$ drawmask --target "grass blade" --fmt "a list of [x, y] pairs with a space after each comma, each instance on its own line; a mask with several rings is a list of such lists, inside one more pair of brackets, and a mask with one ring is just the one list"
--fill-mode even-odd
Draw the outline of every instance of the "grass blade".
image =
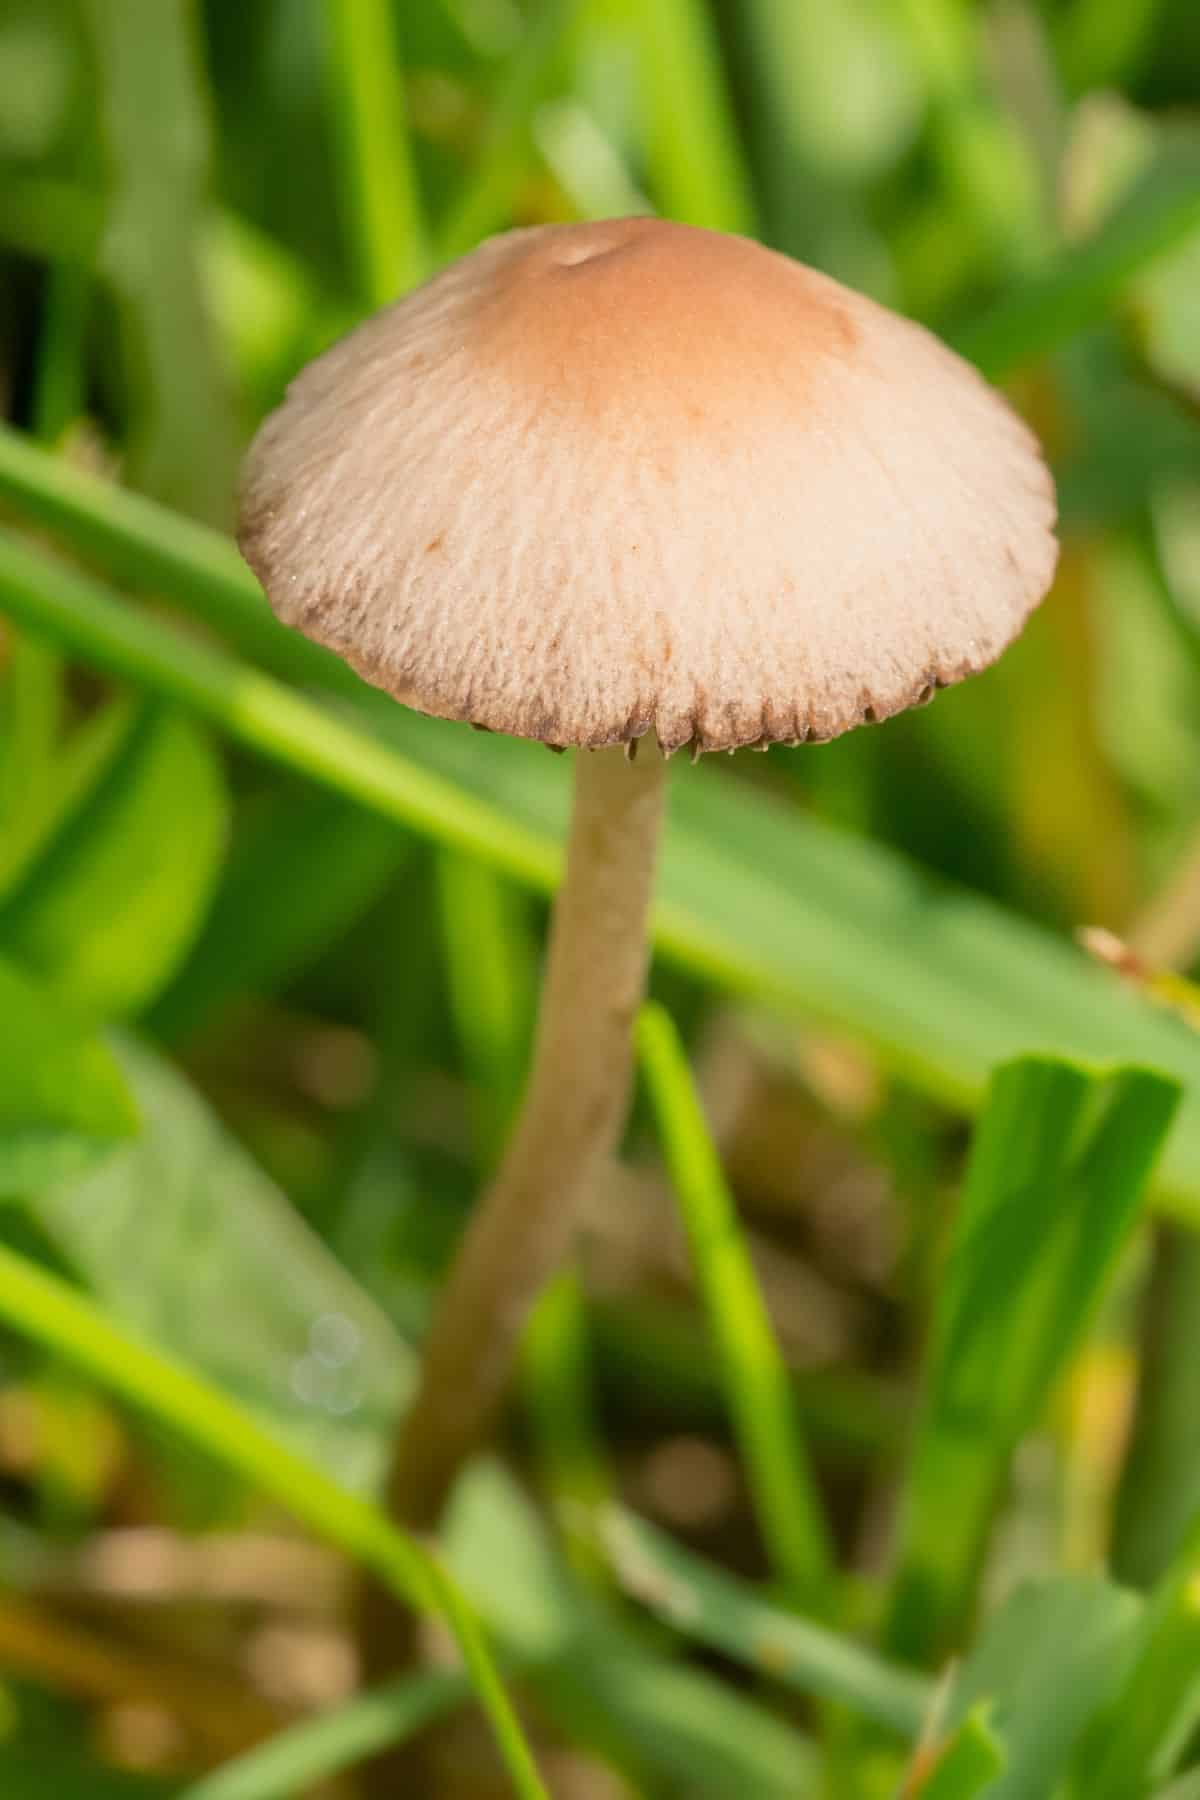
[[644, 1008], [637, 1022], [637, 1047], [664, 1154], [687, 1231], [695, 1273], [724, 1372], [727, 1403], [744, 1462], [757, 1517], [776, 1577], [794, 1603], [822, 1610], [827, 1603], [832, 1554], [828, 1531], [809, 1465], [786, 1366], [776, 1340], [675, 1027], [664, 1009], [653, 1003]]
[[595, 1522], [613, 1497], [616, 1482], [607, 1460], [595, 1414], [590, 1334], [586, 1299], [578, 1274], [568, 1268], [543, 1291], [527, 1325], [522, 1347], [523, 1391], [544, 1488], [549, 1497], [569, 1561], [581, 1579], [600, 1591], [610, 1587], [607, 1569], [595, 1543]]
[[1112, 1559], [1119, 1578], [1147, 1586], [1164, 1572], [1200, 1503], [1200, 1246], [1196, 1233], [1165, 1224], [1159, 1229], [1145, 1306], [1145, 1322], [1135, 1424], [1118, 1491]]
[[662, 211], [670, 218], [701, 226], [752, 235], [757, 227], [753, 192], [730, 103], [709, 9], [701, 0], [642, 0], [637, 10], [644, 131], [653, 192]]
[[414, 843], [373, 813], [347, 807], [335, 796], [318, 789], [290, 785], [242, 806], [242, 825], [228, 854], [211, 909], [188, 958], [150, 1010], [146, 1023], [154, 1035], [171, 1040], [185, 1039], [234, 997], [247, 993], [274, 993], [309, 966], [362, 916], [413, 853]]
[[1147, 1603], [1146, 1615], [1138, 1632], [1127, 1677], [1086, 1736], [1076, 1761], [1074, 1794], [1085, 1800], [1124, 1800], [1146, 1793], [1154, 1780], [1172, 1774], [1171, 1762], [1183, 1751], [1200, 1716], [1200, 1521], [1196, 1521]]
[[0, 957], [0, 1175], [0, 1197], [26, 1193], [75, 1174], [137, 1131], [137, 1113], [116, 1063], [105, 1043], [16, 967]]
[[448, 262], [472, 249], [482, 238], [511, 223], [512, 208], [530, 161], [528, 136], [536, 107], [547, 88], [555, 65], [579, 8], [580, 0], [542, 0], [510, 63], [498, 93], [493, 97], [487, 129], [475, 159], [474, 172], [437, 233], [439, 258]]
[[39, 845], [51, 834], [65, 780], [59, 752], [65, 711], [64, 671], [60, 654], [40, 640], [17, 634], [6, 648], [3, 679], [0, 683], [0, 895], [6, 894]]
[[[213, 889], [225, 843], [229, 812], [221, 765], [206, 735], [190, 719], [145, 706], [131, 715], [116, 752], [0, 903], [0, 946], [83, 1014], [99, 1018], [127, 1016], [141, 1010], [163, 986], [194, 938]], [[175, 829], [180, 813], [189, 820], [186, 833]]]
[[887, 1639], [894, 1652], [918, 1659], [940, 1649], [970, 1607], [988, 1527], [1011, 1452], [1043, 1407], [1052, 1381], [1081, 1331], [1135, 1219], [1142, 1191], [1177, 1104], [1178, 1090], [1168, 1079], [1148, 1071], [1121, 1068], [1105, 1075], [1051, 1059], [1025, 1058], [999, 1069], [976, 1137], [946, 1272], [939, 1290], [921, 1419], [918, 1424], [901, 1518], [897, 1567]]
[[270, 1436], [353, 1492], [372, 1494], [383, 1474], [388, 1440], [411, 1386], [413, 1355], [383, 1314], [181, 1072], [142, 1041], [123, 1036], [113, 1051], [141, 1123], [136, 1137], [82, 1177], [44, 1185], [26, 1201], [27, 1208], [74, 1275], [119, 1327], [158, 1347], [228, 1396]]
[[356, 268], [358, 289], [369, 308], [384, 306], [426, 276], [429, 263], [427, 229], [405, 121], [403, 81], [389, 0], [325, 0], [329, 102], [335, 128], [344, 214]]
[[131, 418], [131, 452], [137, 485], [211, 523], [226, 520], [231, 506], [237, 450], [233, 411], [200, 276], [200, 241], [208, 195], [208, 104], [190, 0], [86, 0], [81, 10], [99, 82], [100, 129], [108, 164], [109, 202], [100, 263], [116, 295], [125, 348], [125, 375]]
[[144, 590], [162, 589], [250, 651], [293, 679], [347, 692], [362, 691], [362, 685], [343, 664], [298, 634], [284, 631], [276, 622], [248, 568], [229, 539], [138, 494], [98, 478], [36, 448], [10, 427], [0, 425], [0, 493], [32, 520], [64, 535], [83, 556], [95, 557], [112, 577]]
[[1095, 1574], [1049, 1577], [1019, 1585], [990, 1617], [958, 1672], [948, 1706], [951, 1723], [960, 1723], [983, 1706], [1004, 1748], [1006, 1765], [988, 1800], [1043, 1800], [1044, 1795], [1060, 1795], [1064, 1771], [1089, 1720], [1111, 1700], [1126, 1671], [1141, 1612], [1139, 1597]]
[[52, 447], [86, 409], [86, 337], [92, 301], [92, 280], [87, 270], [69, 261], [55, 262], [48, 271], [44, 319], [39, 344], [31, 407], [32, 431], [43, 442]]
[[182, 1790], [177, 1800], [285, 1800], [341, 1773], [355, 1764], [401, 1743], [470, 1699], [471, 1687], [461, 1672], [420, 1673], [351, 1699], [331, 1711], [291, 1727]]
[[921, 1800], [973, 1800], [989, 1791], [1005, 1765], [1003, 1748], [989, 1725], [986, 1709], [980, 1709], [967, 1717], [938, 1755], [931, 1771], [904, 1791]]
[[556, 874], [558, 857], [532, 832], [511, 831], [502, 817], [440, 780], [409, 764], [361, 730], [229, 658], [195, 643], [184, 648], [178, 636], [149, 617], [117, 602], [96, 585], [50, 564], [8, 539], [0, 546], [0, 582], [8, 609], [48, 635], [68, 643], [105, 671], [152, 688], [216, 723], [237, 740], [438, 841], [478, 854], [485, 845], [494, 853], [488, 859], [525, 880], [548, 886]]
[[815, 1791], [815, 1756], [811, 1742], [762, 1703], [736, 1691], [713, 1674], [647, 1644], [642, 1635], [591, 1605], [551, 1549], [543, 1524], [514, 1481], [497, 1464], [481, 1459], [465, 1474], [456, 1491], [445, 1530], [445, 1554], [453, 1572], [476, 1600], [496, 1638], [529, 1674], [547, 1714], [574, 1739], [597, 1748], [631, 1776], [638, 1791], [707, 1800], [745, 1794], [760, 1800], [792, 1800]]
[[1103, 320], [1138, 274], [1184, 242], [1200, 225], [1200, 159], [1192, 148], [1169, 148], [1160, 157], [1093, 237], [1071, 248], [1043, 272], [1019, 283], [987, 312], [955, 335], [955, 347], [994, 380], [1003, 377], [1022, 363], [1062, 345], [1079, 332]]
[[456, 1635], [473, 1686], [487, 1714], [517, 1792], [527, 1800], [546, 1800], [545, 1791], [472, 1614], [436, 1559], [393, 1527], [377, 1509], [345, 1491], [269, 1436], [221, 1392], [113, 1326], [94, 1305], [63, 1282], [0, 1245], [0, 1319], [178, 1435], [284, 1507], [296, 1519], [373, 1574], [405, 1603], [442, 1613]]
[[933, 1702], [934, 1686], [925, 1677], [887, 1662], [851, 1640], [785, 1611], [742, 1581], [688, 1551], [636, 1515], [613, 1507], [603, 1521], [603, 1544], [617, 1578], [626, 1591], [688, 1638], [735, 1659], [749, 1670], [807, 1696], [844, 1704], [864, 1718], [906, 1737], [917, 1736]]
[[479, 861], [456, 855], [441, 855], [437, 864], [437, 893], [451, 1014], [472, 1093], [477, 1159], [484, 1171], [494, 1167], [520, 1097], [531, 1039], [536, 988], [534, 946], [516, 894]]

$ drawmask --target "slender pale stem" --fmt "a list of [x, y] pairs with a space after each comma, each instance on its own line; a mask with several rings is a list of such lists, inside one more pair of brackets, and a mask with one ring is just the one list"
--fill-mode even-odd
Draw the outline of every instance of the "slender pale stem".
[[588, 1184], [616, 1144], [625, 1115], [631, 1070], [631, 1025], [643, 992], [647, 957], [647, 917], [653, 884], [665, 775], [664, 761], [649, 745], [635, 761], [618, 749], [577, 753], [575, 799], [566, 876], [555, 905], [531, 1075], [519, 1119], [497, 1176], [478, 1204], [434, 1318], [417, 1398], [402, 1431], [388, 1493], [395, 1514], [419, 1529], [434, 1524], [459, 1468], [487, 1431], [511, 1375], [520, 1332], [536, 1295], [567, 1256]]

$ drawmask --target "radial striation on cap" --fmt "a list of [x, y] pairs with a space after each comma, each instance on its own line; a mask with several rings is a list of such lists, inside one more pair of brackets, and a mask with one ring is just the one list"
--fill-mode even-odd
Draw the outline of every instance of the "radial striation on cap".
[[354, 331], [307, 367], [254, 439], [244, 479], [239, 540], [280, 618], [342, 655], [363, 677], [420, 711], [562, 746], [625, 744], [653, 730], [665, 751], [828, 739], [862, 722], [885, 718], [992, 662], [1017, 633], [1050, 584], [1056, 559], [1054, 490], [1035, 439], [994, 388], [926, 331], [800, 264], [736, 237], [641, 218], [513, 231], [490, 241]]

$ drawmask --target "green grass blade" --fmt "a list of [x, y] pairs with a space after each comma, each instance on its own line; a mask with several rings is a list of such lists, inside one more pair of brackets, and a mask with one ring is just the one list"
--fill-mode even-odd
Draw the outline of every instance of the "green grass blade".
[[238, 994], [275, 992], [308, 967], [361, 917], [414, 852], [414, 843], [375, 814], [348, 807], [335, 796], [316, 788], [290, 786], [243, 804], [240, 828], [228, 855], [212, 907], [187, 960], [147, 1014], [148, 1029], [164, 1039], [183, 1040]]
[[701, 0], [641, 0], [636, 9], [644, 137], [654, 197], [661, 211], [671, 218], [696, 225], [753, 235], [757, 226], [753, 192], [726, 87], [726, 80], [709, 9]]
[[182, 1073], [145, 1043], [123, 1036], [113, 1051], [141, 1123], [137, 1136], [80, 1177], [43, 1185], [26, 1202], [39, 1227], [114, 1324], [161, 1349], [228, 1396], [272, 1438], [336, 1479], [340, 1487], [369, 1496], [383, 1477], [389, 1441], [413, 1379], [413, 1354], [372, 1301]]
[[451, 1505], [444, 1538], [447, 1561], [467, 1592], [472, 1593], [494, 1635], [528, 1672], [545, 1712], [572, 1740], [594, 1746], [630, 1773], [639, 1792], [686, 1795], [691, 1800], [729, 1800], [729, 1795], [754, 1795], [756, 1800], [794, 1800], [813, 1791], [817, 1763], [811, 1742], [764, 1705], [736, 1691], [713, 1674], [647, 1644], [642, 1635], [590, 1605], [551, 1548], [544, 1524], [514, 1481], [497, 1464], [481, 1459], [462, 1477]]
[[888, 254], [869, 215], [863, 188], [864, 160], [890, 161], [913, 122], [919, 96], [911, 93], [910, 57], [882, 14], [865, 30], [864, 8], [853, 0], [808, 0], [785, 8], [769, 0], [745, 0], [733, 25], [743, 42], [746, 128], [753, 136], [765, 242], [855, 285], [875, 287], [888, 279]]
[[157, 1778], [114, 1769], [74, 1747], [63, 1749], [38, 1742], [18, 1743], [0, 1740], [0, 1789], [8, 1800], [173, 1800], [173, 1790]]
[[596, 1548], [594, 1523], [613, 1498], [616, 1484], [604, 1450], [595, 1415], [589, 1323], [585, 1296], [578, 1274], [567, 1269], [543, 1291], [527, 1325], [522, 1346], [522, 1384], [543, 1484], [549, 1497], [570, 1562], [582, 1579], [601, 1591], [609, 1586], [606, 1564]]
[[82, 555], [95, 558], [112, 577], [144, 589], [162, 589], [255, 655], [288, 660], [272, 664], [299, 682], [312, 682], [349, 691], [361, 690], [361, 683], [338, 661], [298, 634], [281, 630], [248, 568], [229, 539], [134, 492], [103, 480], [35, 447], [19, 433], [0, 424], [0, 494], [27, 517], [64, 536]]
[[311, 965], [361, 918], [413, 855], [415, 843], [373, 813], [348, 808], [332, 794], [310, 788], [299, 794], [272, 793], [257, 810], [257, 832], [243, 836], [226, 862], [224, 880], [194, 950], [178, 976], [154, 1007], [147, 1022], [156, 1033], [184, 1038], [237, 993], [275, 993]]
[[60, 747], [66, 697], [62, 660], [57, 651], [37, 639], [17, 633], [7, 647], [0, 689], [0, 896], [6, 893], [41, 843], [52, 833], [59, 807], [68, 804], [62, 797], [65, 784]]
[[1150, 1597], [1125, 1680], [1087, 1734], [1076, 1759], [1074, 1794], [1081, 1800], [1123, 1800], [1147, 1792], [1154, 1781], [1172, 1774], [1171, 1761], [1183, 1751], [1200, 1717], [1200, 1523], [1196, 1522]]
[[760, 1527], [776, 1577], [792, 1602], [822, 1611], [827, 1604], [833, 1550], [809, 1465], [790, 1383], [737, 1218], [674, 1025], [662, 1007], [650, 1003], [638, 1018], [636, 1037], [639, 1058], [668, 1167], [690, 1243], [692, 1262], [724, 1373], [727, 1401]]
[[437, 235], [439, 258], [448, 262], [473, 248], [482, 238], [511, 223], [512, 208], [530, 163], [529, 131], [537, 105], [545, 93], [580, 6], [580, 0], [539, 0], [539, 7], [511, 59], [498, 93], [493, 97], [487, 128], [465, 188], [453, 203]]
[[315, 1718], [298, 1723], [181, 1790], [177, 1800], [285, 1800], [339, 1774], [359, 1762], [400, 1743], [470, 1700], [470, 1685], [461, 1673], [437, 1671], [417, 1674], [356, 1697]]
[[1055, 349], [1083, 330], [1102, 321], [1137, 276], [1200, 229], [1200, 158], [1192, 147], [1170, 148], [1163, 153], [1093, 237], [1071, 248], [1043, 272], [1019, 283], [978, 319], [955, 334], [955, 347], [993, 380], [1005, 376], [1022, 363]]
[[121, 1074], [106, 1044], [15, 965], [0, 959], [0, 1196], [23, 1194], [77, 1173], [137, 1131], [137, 1113]]
[[537, 1765], [496, 1669], [480, 1625], [461, 1592], [436, 1558], [429, 1556], [428, 1567], [437, 1604], [457, 1640], [469, 1676], [481, 1706], [490, 1723], [503, 1762], [519, 1800], [552, 1800], [541, 1780]]
[[600, 219], [652, 213], [653, 209], [618, 150], [592, 113], [574, 97], [544, 103], [537, 111], [533, 124], [533, 135], [540, 154], [580, 219]]
[[35, 436], [48, 445], [54, 445], [85, 410], [86, 390], [86, 338], [92, 299], [92, 283], [89, 271], [71, 262], [56, 262], [47, 273], [45, 311], [39, 343], [31, 408], [32, 429]]
[[989, 1723], [987, 1710], [982, 1708], [967, 1716], [938, 1755], [932, 1769], [913, 1791], [922, 1800], [975, 1800], [989, 1791], [1006, 1766], [1004, 1752]]
[[517, 894], [477, 859], [443, 854], [437, 861], [437, 895], [451, 1012], [472, 1094], [477, 1160], [485, 1171], [496, 1164], [522, 1090], [532, 1032], [536, 974], [533, 946]]
[[1035, 1423], [1055, 1376], [1081, 1332], [1136, 1216], [1141, 1194], [1178, 1102], [1178, 1088], [1163, 1076], [1133, 1068], [1098, 1074], [1064, 1062], [1028, 1057], [999, 1069], [976, 1137], [946, 1272], [940, 1284], [925, 1389], [903, 1504], [888, 1642], [896, 1653], [919, 1658], [939, 1649], [970, 1608], [986, 1535], [1010, 1456], [1022, 1434]]
[[0, 244], [33, 259], [89, 266], [103, 234], [104, 206], [96, 191], [74, 180], [53, 176], [20, 176], [6, 169], [4, 182], [0, 187]]
[[517, 1792], [528, 1800], [546, 1800], [545, 1792], [476, 1623], [457, 1590], [435, 1558], [396, 1529], [375, 1508], [342, 1489], [266, 1434], [223, 1393], [113, 1326], [93, 1304], [58, 1279], [0, 1245], [0, 1319], [161, 1424], [283, 1507], [296, 1519], [373, 1574], [404, 1602], [443, 1614], [456, 1636], [476, 1693], [488, 1715]]
[[1005, 1751], [1006, 1768], [989, 1793], [989, 1800], [1041, 1800], [1050, 1795], [1061, 1796], [1064, 1771], [1089, 1720], [1110, 1701], [1126, 1673], [1141, 1614], [1139, 1598], [1097, 1574], [1052, 1576], [1019, 1585], [987, 1620], [958, 1673], [947, 1706], [951, 1724], [960, 1723], [983, 1706]]
[[1074, 92], [1082, 94], [1136, 80], [1146, 59], [1153, 54], [1155, 30], [1160, 29], [1163, 0], [1131, 0], [1116, 8], [1104, 0], [1069, 0], [1069, 4], [1051, 18], [1058, 59], [1065, 79]]
[[131, 420], [130, 454], [136, 484], [199, 518], [221, 523], [230, 515], [237, 451], [233, 410], [200, 275], [200, 244], [209, 185], [209, 109], [191, 0], [85, 0], [81, 12], [99, 83], [99, 125], [108, 167], [109, 198], [100, 267], [116, 296], [124, 343], [124, 368]]
[[389, 0], [325, 0], [324, 12], [328, 43], [327, 72], [330, 108], [335, 128], [344, 213], [356, 269], [358, 290], [370, 308], [383, 306], [424, 278], [429, 266], [428, 237], [417, 175], [412, 158], [405, 115], [403, 80]]
[[1047, 233], [1034, 149], [1020, 125], [1001, 105], [986, 65], [985, 20], [964, 0], [898, 0], [898, 12], [907, 26], [909, 44], [919, 64], [929, 96], [931, 149], [952, 205], [960, 208], [962, 229], [974, 234], [988, 261], [1011, 265], [1027, 263], [1042, 248]]
[[1200, 1238], [1193, 1232], [1164, 1224], [1159, 1230], [1148, 1289], [1134, 1431], [1121, 1475], [1114, 1527], [1113, 1564], [1119, 1578], [1147, 1586], [1163, 1573], [1200, 1505]]
[[0, 545], [0, 585], [6, 609], [46, 635], [68, 644], [108, 673], [143, 684], [211, 720], [239, 741], [440, 842], [478, 854], [525, 880], [548, 886], [557, 871], [558, 857], [536, 834], [510, 829], [502, 816], [407, 762], [359, 729], [218, 652], [195, 643], [184, 646], [177, 635], [145, 614], [120, 604], [97, 585], [41, 559], [9, 538]]
[[0, 1246], [0, 1315], [12, 1329], [30, 1338], [165, 1427], [264, 1494], [270, 1495], [317, 1535], [375, 1573], [406, 1603], [431, 1608], [432, 1588], [422, 1552], [386, 1522], [373, 1507], [340, 1488], [257, 1426], [244, 1410], [211, 1385], [112, 1324], [93, 1303], [61, 1280]]
[[613, 1507], [603, 1522], [603, 1544], [621, 1587], [689, 1639], [734, 1659], [750, 1671], [807, 1696], [847, 1705], [863, 1718], [909, 1738], [917, 1735], [933, 1703], [934, 1685], [923, 1676], [889, 1663], [852, 1640], [785, 1611], [744, 1582], [699, 1557], [630, 1512]]
[[[150, 707], [132, 714], [115, 753], [0, 903], [0, 947], [84, 1015], [107, 1019], [140, 1011], [162, 987], [191, 944], [211, 895], [225, 843], [229, 812], [222, 768], [210, 743], [191, 719]], [[188, 829], [177, 829], [182, 815]]]

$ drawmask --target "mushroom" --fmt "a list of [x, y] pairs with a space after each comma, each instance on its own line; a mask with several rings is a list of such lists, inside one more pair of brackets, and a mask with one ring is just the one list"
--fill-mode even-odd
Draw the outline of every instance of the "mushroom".
[[531, 1077], [504, 1162], [473, 1216], [433, 1321], [417, 1398], [402, 1430], [390, 1491], [397, 1513], [416, 1527], [432, 1524], [463, 1461], [482, 1438], [503, 1393], [528, 1307], [567, 1252], [587, 1188], [620, 1136], [630, 1078], [630, 1025], [644, 987], [649, 909], [668, 756], [823, 740], [919, 703], [998, 657], [1049, 586], [1055, 563], [1053, 487], [1033, 436], [985, 380], [926, 331], [810, 269], [740, 238], [645, 218], [519, 229], [492, 239], [353, 331], [301, 373], [252, 444], [242, 488], [240, 544], [281, 619], [337, 652], [364, 678], [416, 710], [576, 751], [574, 809], [564, 881], [555, 904]]

